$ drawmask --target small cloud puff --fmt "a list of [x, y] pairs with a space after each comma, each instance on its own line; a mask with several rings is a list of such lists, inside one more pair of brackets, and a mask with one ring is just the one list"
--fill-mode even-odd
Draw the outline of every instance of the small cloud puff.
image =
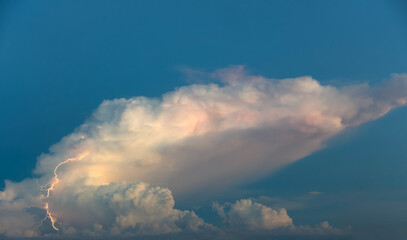
[[226, 231], [230, 227], [238, 232], [247, 233], [247, 231], [253, 231], [260, 232], [264, 234], [287, 235], [285, 234], [294, 235], [340, 235], [348, 233], [350, 229], [349, 227], [345, 229], [340, 229], [332, 227], [328, 222], [321, 222], [313, 227], [309, 226], [297, 226], [293, 224], [293, 220], [288, 215], [286, 209], [283, 208], [276, 210], [262, 204], [254, 202], [250, 199], [242, 199], [232, 203], [226, 203], [222, 205], [218, 203], [213, 203], [213, 208], [223, 220], [223, 222], [227, 224]]
[[[246, 228], [254, 230], [257, 229], [273, 229], [281, 227], [287, 227], [292, 226], [293, 222], [291, 218], [287, 214], [286, 210], [284, 208], [277, 210], [271, 208], [258, 203], [254, 202], [250, 199], [243, 199], [237, 201], [233, 204], [220, 205], [214, 202], [213, 207], [223, 219], [227, 223], [231, 226], [241, 228]], [[229, 209], [225, 210], [228, 205]]]

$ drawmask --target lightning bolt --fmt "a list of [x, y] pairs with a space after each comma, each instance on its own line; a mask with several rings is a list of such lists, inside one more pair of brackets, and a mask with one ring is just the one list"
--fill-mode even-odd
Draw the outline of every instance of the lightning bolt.
[[53, 172], [54, 174], [54, 178], [50, 186], [47, 190], [47, 193], [46, 198], [49, 198], [51, 191], [53, 191], [56, 184], [58, 184], [60, 180], [59, 179], [57, 173], [58, 168], [65, 164], [69, 163], [69, 162], [82, 160], [84, 158], [88, 155], [89, 155], [89, 152], [85, 152], [74, 158], [68, 158], [68, 159], [64, 161], [59, 163], [55, 168]]
[[[50, 196], [52, 191], [53, 191], [55, 186], [61, 181], [59, 180], [57, 172], [59, 167], [73, 161], [79, 161], [83, 159], [90, 154], [88, 153], [90, 152], [85, 152], [81, 154], [74, 158], [69, 158], [64, 161], [60, 162], [54, 169], [53, 172], [54, 176], [52, 181], [44, 186], [41, 186], [40, 190], [46, 189], [46, 194], [44, 199], [49, 199]], [[50, 209], [48, 201], [46, 201], [44, 207], [46, 211], [46, 216], [41, 220], [40, 224], [33, 229], [34, 230], [40, 227], [47, 218], [51, 220], [51, 224], [54, 230], [59, 231], [59, 228], [56, 227], [55, 224], [57, 220]], [[50, 186], [47, 188], [45, 187]]]
[[31, 230], [31, 232], [29, 236], [32, 237], [36, 229], [37, 229], [42, 226], [44, 222], [48, 217], [48, 215], [46, 215], [40, 222], [40, 224], [39, 224]]
[[59, 229], [55, 226], [56, 218], [54, 217], [53, 216], [50, 210], [49, 211], [48, 201], [45, 205], [46, 213], [46, 218], [49, 218], [51, 222], [52, 227], [57, 231], [59, 231]]

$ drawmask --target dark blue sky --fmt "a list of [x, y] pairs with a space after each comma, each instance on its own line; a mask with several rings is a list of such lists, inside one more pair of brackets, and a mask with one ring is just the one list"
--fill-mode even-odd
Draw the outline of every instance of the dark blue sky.
[[[30, 175], [38, 156], [84, 121], [104, 99], [143, 95], [155, 97], [188, 83], [179, 69], [185, 67], [211, 71], [232, 65], [245, 65], [252, 73], [274, 78], [280, 78], [310, 75], [325, 84], [339, 85], [368, 81], [374, 84], [388, 77], [392, 73], [407, 72], [407, 4], [400, 1], [253, 1], [226, 0], [222, 1], [122, 1], [120, 5], [113, 1], [50, 1], [0, 1], [0, 156], [1, 160], [0, 179], [22, 180]], [[373, 206], [389, 207], [391, 203], [401, 204], [407, 184], [406, 169], [407, 129], [405, 125], [407, 118], [407, 109], [399, 109], [382, 119], [351, 130], [329, 142], [329, 147], [249, 187], [277, 195], [291, 196], [314, 191], [326, 192], [334, 196], [339, 192], [345, 192], [351, 196], [358, 193], [371, 194]], [[309, 222], [304, 213], [293, 212], [293, 218]], [[325, 217], [334, 214], [331, 206], [325, 212], [319, 209]], [[340, 225], [346, 221], [339, 218], [326, 220]], [[387, 198], [376, 200], [387, 193]], [[363, 200], [354, 200], [356, 205]], [[339, 206], [348, 206], [341, 202]]]
[[0, 177], [17, 180], [25, 178], [30, 172], [38, 155], [81, 123], [103, 99], [141, 95], [156, 96], [186, 83], [177, 68], [185, 66], [209, 71], [235, 64], [244, 64], [254, 73], [276, 78], [310, 75], [323, 82], [342, 84], [348, 81], [377, 81], [387, 77], [392, 73], [406, 72], [407, 61], [407, 17], [403, 16], [406, 9], [402, 2], [392, 1], [194, 1], [127, 1], [117, 4], [110, 1], [77, 1], [75, 5], [67, 1], [2, 1], [0, 8], [0, 102], [2, 102], [0, 155], [4, 165], [0, 170]]

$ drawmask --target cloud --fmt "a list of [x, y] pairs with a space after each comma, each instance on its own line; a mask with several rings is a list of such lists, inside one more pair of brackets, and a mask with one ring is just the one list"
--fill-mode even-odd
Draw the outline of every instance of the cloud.
[[237, 201], [233, 204], [227, 204], [231, 207], [226, 213], [225, 209], [226, 205], [220, 205], [215, 202], [213, 206], [226, 223], [233, 227], [240, 227], [247, 228], [252, 230], [259, 229], [273, 229], [281, 227], [286, 227], [293, 226], [293, 221], [287, 214], [286, 210], [283, 208], [277, 211], [271, 208], [258, 203], [254, 202], [250, 199], [243, 199]]
[[[65, 232], [107, 231], [132, 232], [151, 234], [158, 232], [173, 232], [186, 228], [195, 229], [206, 224], [192, 212], [174, 209], [172, 193], [179, 198], [193, 195], [197, 198], [203, 198], [211, 191], [217, 191], [261, 177], [297, 160], [323, 147], [324, 141], [346, 129], [380, 117], [395, 107], [405, 105], [407, 101], [407, 74], [392, 75], [391, 79], [375, 87], [364, 85], [353, 85], [340, 88], [322, 85], [310, 76], [278, 80], [247, 74], [242, 66], [219, 70], [207, 75], [218, 83], [185, 86], [165, 94], [159, 99], [140, 97], [104, 101], [87, 121], [50, 148], [48, 153], [40, 155], [34, 172], [36, 179], [28, 179], [20, 183], [7, 182], [4, 191], [0, 192], [0, 224], [0, 233], [12, 236], [25, 235], [44, 217], [46, 202], [56, 218], [56, 223]], [[7, 219], [11, 214], [22, 221], [20, 226]], [[130, 194], [139, 190], [143, 185], [145, 189], [142, 195]], [[137, 218], [139, 214], [143, 215], [146, 223]], [[103, 217], [107, 222], [96, 220]], [[279, 217], [285, 214], [276, 212]], [[48, 188], [52, 189], [47, 197]], [[76, 221], [84, 224], [77, 226]], [[40, 226], [36, 231], [42, 231]]]
[[[24, 236], [57, 235], [106, 236], [159, 235], [184, 231], [214, 230], [211, 225], [207, 224], [192, 211], [182, 211], [174, 208], [175, 203], [170, 189], [154, 186], [141, 182], [126, 183], [122, 182], [99, 186], [64, 186], [64, 190], [57, 192], [47, 200], [53, 217], [59, 220], [56, 224], [59, 231], [51, 231], [48, 222], [39, 223], [46, 214], [39, 198], [23, 199], [27, 196], [21, 196], [22, 192], [15, 191], [11, 194], [10, 189], [14, 190], [19, 187], [11, 186], [9, 182], [6, 188], [9, 192], [3, 192], [0, 202], [1, 211], [0, 224], [1, 233], [10, 236]], [[31, 187], [24, 190], [38, 188], [30, 183]]]
[[241, 67], [227, 69], [223, 69], [211, 74], [212, 78], [219, 79], [223, 84], [192, 85], [183, 87], [163, 95], [162, 99], [153, 99], [142, 97], [104, 101], [89, 119], [73, 133], [67, 136], [50, 148], [50, 152], [39, 157], [35, 173], [42, 177], [39, 181], [43, 183], [49, 181], [54, 167], [63, 160], [86, 151], [91, 152], [84, 161], [74, 163], [59, 171], [65, 181], [77, 181], [78, 173], [88, 185], [99, 185], [111, 182], [129, 181], [142, 181], [169, 188], [178, 196], [197, 193], [202, 189], [215, 186], [221, 188], [241, 183], [249, 179], [263, 176], [278, 168], [295, 161], [321, 148], [324, 141], [345, 129], [379, 117], [395, 107], [406, 103], [406, 75], [393, 75], [392, 79], [374, 88], [364, 85], [351, 86], [340, 88], [322, 85], [310, 77], [304, 77], [276, 80], [246, 74]]
[[25, 180], [18, 183], [14, 183], [10, 181], [5, 181], [5, 190], [0, 192], [0, 236], [3, 234], [9, 236], [30, 236], [33, 228], [37, 222], [42, 221], [38, 216], [42, 211], [35, 211], [35, 208], [39, 209], [43, 208], [37, 186], [33, 180]]
[[258, 231], [264, 231], [264, 233], [279, 235], [289, 234], [300, 235], [340, 235], [348, 233], [350, 229], [347, 228], [343, 230], [333, 227], [326, 221], [318, 224], [314, 227], [306, 226], [295, 226], [292, 219], [288, 215], [286, 209], [283, 208], [276, 210], [262, 204], [254, 202], [250, 199], [242, 199], [232, 203], [226, 203], [222, 205], [216, 202], [213, 204], [213, 208], [228, 226], [243, 232], [247, 230]]
[[[87, 186], [78, 191], [78, 189], [70, 189], [58, 194], [58, 198], [50, 200], [50, 205], [56, 218], [60, 216], [64, 223], [62, 231], [75, 233], [79, 231], [85, 234], [104, 236], [109, 235], [119, 235], [130, 236], [134, 234], [149, 235], [154, 235], [178, 232], [184, 230], [198, 231], [201, 227], [210, 227], [193, 212], [174, 209], [174, 200], [171, 192], [168, 188], [154, 187], [142, 182], [135, 182], [133, 183], [112, 183], [102, 186]], [[64, 228], [65, 223], [70, 228]]]
[[295, 210], [307, 208], [310, 201], [321, 195], [323, 193], [316, 191], [311, 191], [306, 194], [292, 198], [271, 197], [267, 196], [261, 196], [257, 198], [252, 198], [252, 200], [262, 204], [270, 206], [274, 208], [283, 208], [291, 210]]
[[340, 229], [333, 227], [326, 221], [325, 221], [318, 224], [317, 224], [313, 227], [307, 226], [303, 226], [301, 225], [292, 229], [293, 233], [299, 234], [302, 235], [345, 235], [349, 233], [351, 229], [350, 225], [344, 229]]

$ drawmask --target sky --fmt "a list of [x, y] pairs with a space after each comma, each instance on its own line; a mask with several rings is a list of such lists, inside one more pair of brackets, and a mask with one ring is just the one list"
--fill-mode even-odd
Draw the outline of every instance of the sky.
[[354, 239], [402, 239], [406, 234], [407, 200], [407, 129], [405, 125], [407, 116], [407, 57], [407, 5], [402, 1], [313, 1], [181, 1], [0, 1], [0, 159], [0, 239], [54, 239], [58, 238], [101, 239]]

